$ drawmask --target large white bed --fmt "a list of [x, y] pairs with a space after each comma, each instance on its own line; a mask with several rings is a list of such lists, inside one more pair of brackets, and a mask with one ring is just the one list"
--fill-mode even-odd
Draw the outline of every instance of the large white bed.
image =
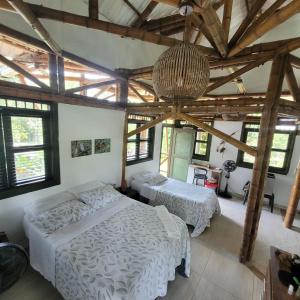
[[[136, 174], [131, 182], [131, 188], [139, 192], [141, 196], [148, 199], [150, 204], [154, 206], [163, 205], [167, 208], [169, 212], [178, 216], [187, 224], [194, 226], [194, 229], [191, 235], [193, 237], [199, 236], [204, 231], [206, 227], [210, 226], [210, 221], [214, 214], [219, 214], [221, 213], [219, 202], [214, 190], [200, 186], [186, 183], [181, 181], [170, 178], [164, 180], [162, 176], [157, 176], [158, 180], [153, 179], [152, 175]], [[158, 179], [162, 177], [162, 181]]]
[[52, 197], [54, 206], [49, 205], [49, 200], [44, 202], [46, 207], [34, 211], [30, 208], [25, 212], [24, 223], [25, 231], [29, 239], [31, 265], [56, 287], [63, 297], [67, 300], [86, 299], [109, 300], [153, 300], [157, 297], [166, 295], [168, 281], [175, 279], [175, 268], [185, 262], [184, 273], [189, 277], [190, 267], [190, 247], [187, 227], [181, 219], [168, 213], [164, 206], [157, 209], [128, 198], [109, 187], [100, 199], [103, 203], [95, 209], [95, 199], [91, 206], [82, 202], [71, 194], [57, 195], [64, 200], [58, 200]]

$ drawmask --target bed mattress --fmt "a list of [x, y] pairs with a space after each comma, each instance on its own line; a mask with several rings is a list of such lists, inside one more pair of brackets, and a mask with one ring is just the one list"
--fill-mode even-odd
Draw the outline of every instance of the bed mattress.
[[30, 244], [30, 257], [32, 266], [54, 285], [66, 300], [87, 299], [109, 299], [152, 300], [167, 293], [167, 281], [175, 279], [175, 268], [185, 259], [185, 274], [189, 276], [190, 260], [189, 238], [186, 226], [180, 218], [169, 215], [176, 224], [175, 238], [168, 235], [166, 228], [153, 207], [135, 201], [123, 196], [121, 200], [104, 209], [99, 209], [93, 214], [85, 217], [75, 224], [69, 225], [47, 236], [38, 230], [32, 221], [25, 217], [24, 221]]
[[220, 214], [220, 207], [219, 202], [214, 190], [203, 187], [190, 184], [170, 178], [167, 179], [167, 180], [157, 185], [150, 185], [134, 179], [131, 183], [131, 187], [139, 192], [141, 196], [149, 199], [151, 205], [155, 206], [158, 205], [165, 205], [170, 212], [178, 216], [187, 224], [195, 226], [191, 237], [195, 237], [199, 235], [204, 231], [206, 227], [210, 226], [210, 220], [215, 213]]

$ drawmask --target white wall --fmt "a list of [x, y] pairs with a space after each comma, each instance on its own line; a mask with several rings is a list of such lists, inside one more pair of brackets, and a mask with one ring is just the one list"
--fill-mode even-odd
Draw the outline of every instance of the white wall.
[[[118, 111], [85, 107], [62, 104], [59, 104], [59, 143], [60, 161], [61, 185], [1, 200], [0, 201], [0, 231], [5, 231], [10, 239], [14, 241], [22, 242], [25, 238], [22, 226], [23, 213], [23, 208], [29, 202], [55, 193], [81, 183], [96, 179], [102, 180], [103, 182], [120, 184], [121, 176], [121, 165], [124, 112]], [[75, 158], [71, 158], [71, 141], [81, 139], [95, 139], [98, 138], [111, 138], [111, 153], [96, 154]], [[129, 175], [144, 169], [152, 171], [158, 171], [161, 128], [158, 126], [155, 133], [155, 146], [154, 159], [148, 162], [135, 165], [128, 167]]]
[[[275, 199], [275, 204], [282, 206], [287, 206], [288, 200], [295, 175], [295, 171], [300, 157], [300, 136], [297, 136], [295, 144], [289, 172], [287, 175], [276, 174]], [[238, 152], [237, 148], [227, 143], [226, 144], [226, 149], [224, 155], [220, 154], [216, 150], [220, 142], [219, 138], [213, 136], [212, 141], [210, 156], [209, 162], [216, 167], [222, 167], [223, 162], [226, 160], [232, 160], [236, 161]], [[252, 169], [238, 167], [237, 170], [231, 173], [230, 183], [230, 187], [232, 192], [238, 194], [242, 194], [242, 188], [246, 181], [251, 179], [252, 173]], [[237, 139], [240, 139], [242, 127], [242, 122], [217, 121], [213, 123], [215, 128], [228, 134], [232, 134], [233, 132], [238, 131], [233, 137]], [[223, 180], [223, 184], [226, 182]]]

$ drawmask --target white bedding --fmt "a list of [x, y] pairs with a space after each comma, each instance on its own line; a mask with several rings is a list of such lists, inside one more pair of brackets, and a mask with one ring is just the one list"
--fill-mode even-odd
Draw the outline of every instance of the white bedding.
[[[175, 268], [181, 264], [181, 260], [185, 258], [185, 274], [189, 277], [190, 261], [190, 249], [188, 233], [186, 226], [178, 217], [170, 215], [162, 209], [156, 209], [132, 200], [120, 195], [120, 200], [113, 203], [106, 208], [97, 210], [94, 214], [84, 217], [77, 223], [68, 225], [47, 236], [38, 230], [30, 219], [25, 217], [24, 224], [30, 243], [30, 257], [32, 266], [37, 270], [57, 288], [66, 300], [87, 299], [109, 299], [152, 300], [159, 296], [165, 296], [167, 289], [167, 281], [175, 279]], [[173, 232], [169, 232], [168, 228], [172, 228]]]
[[138, 180], [133, 180], [131, 183], [131, 187], [136, 190], [139, 191], [140, 195], [150, 200], [150, 204], [154, 206], [159, 205], [165, 205], [170, 212], [178, 216], [188, 224], [194, 226], [194, 230], [191, 236], [195, 237], [201, 234], [206, 227], [210, 226], [210, 220], [214, 213], [220, 213], [220, 206], [214, 190], [190, 184], [170, 178], [169, 179], [157, 185], [150, 185]]

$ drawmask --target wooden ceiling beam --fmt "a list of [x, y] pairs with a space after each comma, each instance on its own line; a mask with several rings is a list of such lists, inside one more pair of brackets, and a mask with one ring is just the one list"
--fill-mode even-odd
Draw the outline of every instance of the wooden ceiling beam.
[[143, 23], [148, 17], [152, 12], [157, 5], [158, 3], [154, 1], [150, 1], [149, 3], [144, 10], [137, 19], [133, 22], [132, 27], [140, 28]]
[[246, 30], [243, 34], [243, 35], [247, 35], [251, 30], [261, 24], [276, 12], [276, 11], [283, 3], [287, 1], [288, 0], [276, 0], [268, 9], [252, 22], [251, 24]]
[[211, 85], [207, 88], [205, 93], [207, 93], [227, 83], [231, 81], [237, 77], [251, 70], [256, 67], [260, 66], [260, 65], [265, 63], [271, 56], [267, 58], [262, 58], [257, 60], [257, 61], [252, 62], [233, 73], [229, 75], [217, 82]]
[[7, 59], [7, 58], [0, 54], [0, 61], [7, 66], [12, 69], [16, 72], [22, 75], [31, 81], [36, 84], [40, 87], [46, 89], [51, 89], [47, 85], [38, 79], [30, 73], [12, 61]]
[[162, 27], [168, 25], [180, 22], [184, 22], [184, 17], [178, 14], [176, 14], [174, 15], [168, 16], [157, 19], [150, 20], [142, 25], [141, 28], [147, 31], [153, 31], [158, 30]]
[[180, 119], [184, 120], [196, 126], [213, 135], [225, 141], [243, 151], [251, 155], [251, 156], [255, 156], [257, 155], [257, 151], [252, 147], [251, 147], [227, 134], [214, 128], [214, 127], [210, 126], [205, 123], [201, 122], [195, 118], [183, 113], [177, 113], [177, 118]]
[[133, 4], [128, 0], [123, 0], [123, 2], [137, 15], [140, 19], [141, 15], [140, 13]]
[[171, 113], [166, 113], [159, 117], [153, 120], [148, 122], [136, 129], [127, 133], [126, 136], [127, 140], [130, 137], [142, 132], [143, 131], [153, 127], [158, 124], [164, 121], [165, 120], [169, 119], [174, 117], [174, 113], [170, 112]]
[[[240, 99], [252, 97], [254, 98], [261, 97], [266, 97], [266, 92], [255, 92], [249, 93], [249, 92], [242, 95], [243, 94], [224, 94], [220, 95], [216, 94], [208, 94], [202, 97], [202, 98], [213, 99], [227, 99], [231, 98]], [[288, 96], [290, 96], [291, 95], [289, 91], [282, 91], [281, 93], [281, 97]]]
[[138, 96], [138, 99], [139, 97], [142, 101], [147, 103], [148, 101], [144, 96], [140, 94], [136, 88], [131, 84], [129, 82], [129, 86], [128, 84], [130, 90], [137, 96]]
[[289, 61], [293, 67], [300, 69], [300, 58], [295, 56], [291, 54], [289, 56]]
[[99, 7], [98, 0], [89, 0], [88, 6], [89, 10], [89, 17], [93, 19], [98, 19]]
[[238, 42], [229, 52], [228, 56], [231, 57], [237, 54], [247, 46], [255, 41], [267, 32], [271, 30], [291, 17], [299, 12], [300, 12], [300, 0], [294, 0], [276, 12], [261, 24], [259, 24], [250, 31], [249, 31], [247, 35], [243, 36]]
[[227, 43], [229, 34], [231, 21], [232, 11], [233, 0], [225, 0], [224, 4], [224, 8], [222, 24], [224, 32], [224, 38], [226, 43]]
[[57, 43], [53, 40], [48, 32], [32, 11], [29, 5], [21, 0], [7, 0], [10, 4], [22, 17], [42, 39], [52, 50], [56, 55], [60, 56], [61, 54], [61, 50]]
[[46, 101], [68, 104], [108, 109], [119, 110], [124, 110], [119, 103], [112, 103], [95, 98], [77, 95], [64, 95], [56, 93], [52, 91], [46, 90], [40, 88], [32, 87], [26, 85], [13, 83], [5, 81], [0, 80], [0, 96], [7, 97], [16, 97], [21, 99], [38, 100], [42, 99]]
[[290, 62], [288, 61], [286, 65], [285, 72], [285, 77], [290, 91], [292, 96], [293, 96], [295, 102], [300, 103], [300, 89], [298, 85], [296, 77], [294, 73], [293, 68]]
[[225, 40], [225, 36], [223, 28], [219, 18], [216, 12], [216, 11], [211, 4], [210, 0], [206, 1], [205, 2], [202, 6], [199, 0], [196, 0], [197, 4], [199, 1], [199, 5], [201, 8], [200, 12], [206, 26], [206, 27], [210, 33], [219, 52], [223, 57], [226, 56], [227, 52], [227, 44]]
[[[38, 5], [31, 4], [27, 4], [34, 13], [38, 18], [48, 19], [65, 23], [94, 29], [107, 32], [118, 35], [124, 37], [128, 37], [152, 43], [171, 47], [182, 42], [174, 38], [159, 35], [140, 29], [116, 24], [105, 21], [92, 19], [91, 18], [75, 14], [68, 12], [58, 10]], [[218, 56], [214, 50], [214, 49], [202, 46], [198, 46], [206, 55], [213, 56]], [[1, 2], [0, 7], [1, 9]]]
[[255, 18], [255, 17], [264, 4], [265, 4], [266, 0], [256, 0], [254, 4], [249, 11], [246, 17], [241, 24], [237, 30], [234, 34], [229, 43], [229, 48], [230, 48], [234, 47], [245, 31], [251, 23]]
[[154, 96], [156, 96], [156, 94], [153, 88], [153, 87], [148, 84], [137, 80], [131, 79], [128, 81], [132, 83], [135, 85], [139, 86], [141, 88]]
[[70, 89], [65, 90], [65, 93], [72, 94], [70, 93], [75, 93], [81, 91], [90, 89], [94, 88], [98, 88], [113, 85], [115, 84], [119, 81], [115, 80], [108, 80], [110, 81], [105, 81], [93, 83], [86, 85], [84, 85]]

